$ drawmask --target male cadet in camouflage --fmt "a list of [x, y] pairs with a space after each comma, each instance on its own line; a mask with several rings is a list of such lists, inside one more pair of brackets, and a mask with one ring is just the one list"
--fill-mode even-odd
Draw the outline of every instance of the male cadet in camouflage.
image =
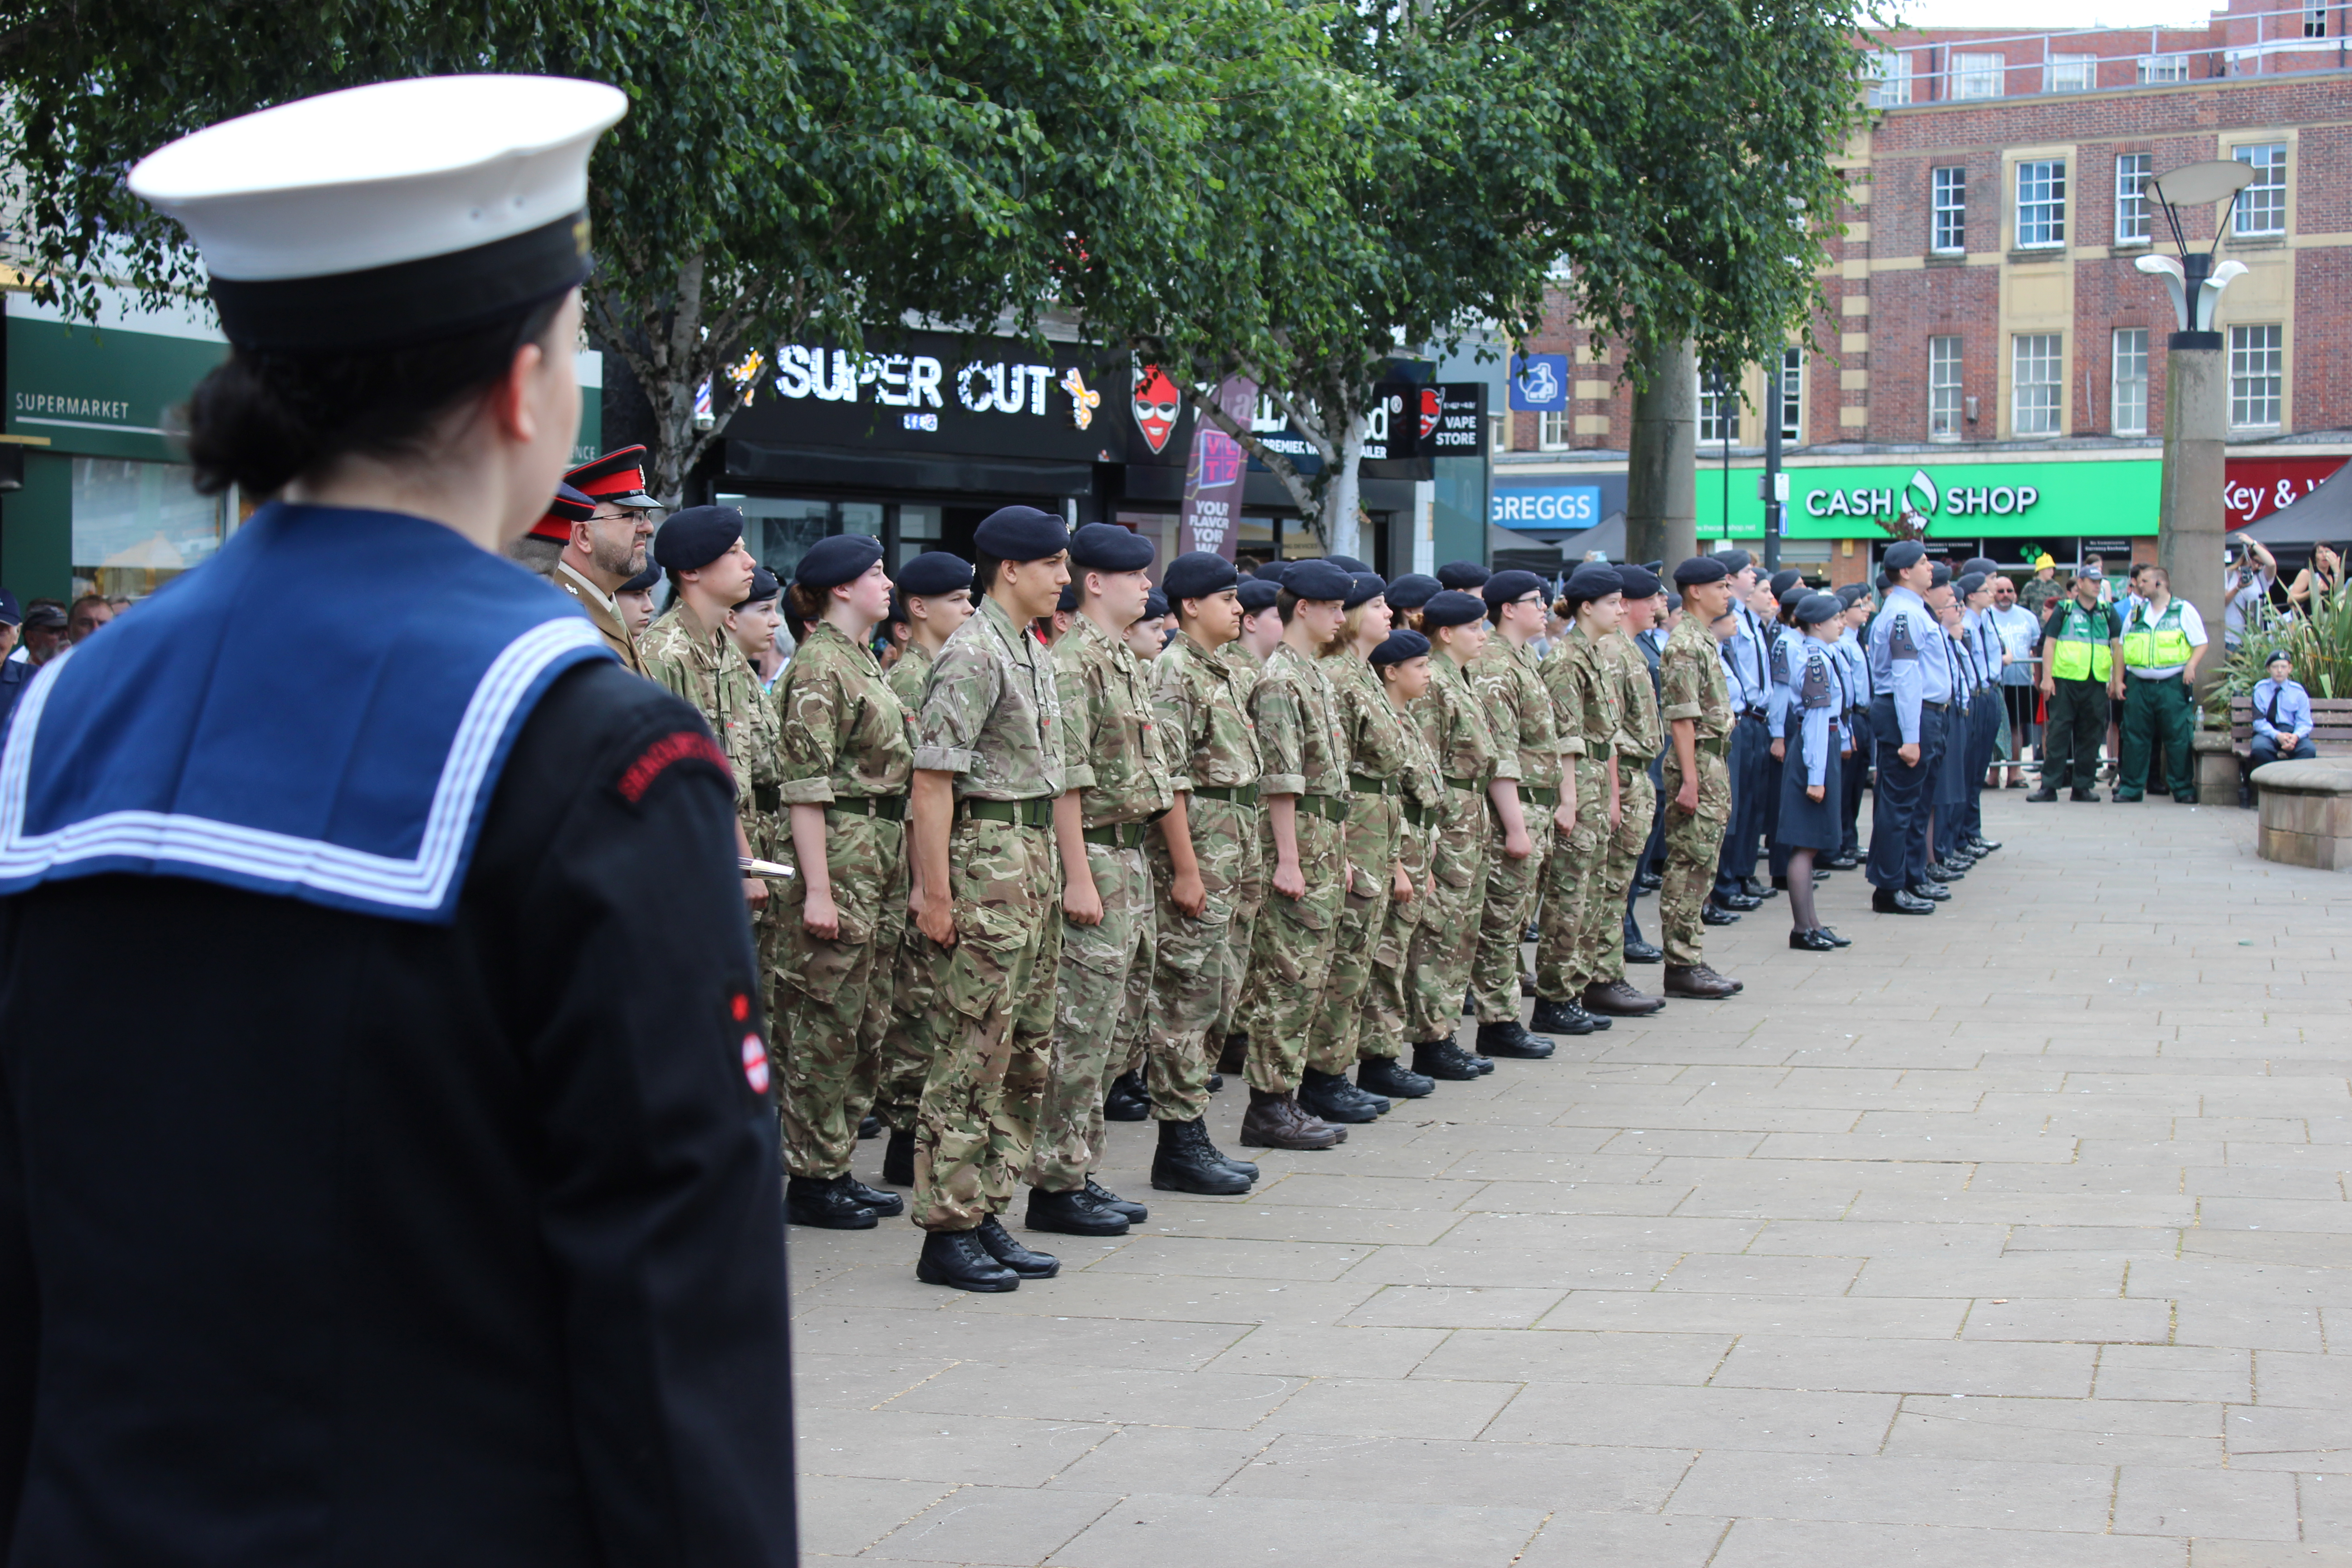
[[[730, 606], [723, 623], [732, 647], [749, 670], [758, 700], [751, 704], [742, 721], [749, 734], [748, 750], [761, 764], [754, 778], [781, 782], [780, 719], [772, 693], [757, 673], [761, 658], [772, 649], [778, 623], [776, 601], [782, 589], [772, 573], [757, 565], [743, 599]], [[771, 888], [771, 896], [754, 918], [755, 939], [761, 963], [772, 1057], [782, 1037], [792, 998], [781, 975], [784, 925], [782, 895], [789, 883]], [[768, 795], [755, 792], [755, 803], [763, 806], [744, 826], [752, 856], [773, 862], [790, 862], [789, 822], [772, 784]]]
[[1414, 1044], [1413, 1070], [1434, 1079], [1462, 1081], [1493, 1069], [1454, 1043], [1465, 990], [1475, 954], [1488, 870], [1489, 811], [1498, 811], [1504, 798], [1516, 806], [1519, 756], [1499, 752], [1484, 710], [1462, 671], [1486, 645], [1485, 601], [1465, 592], [1446, 589], [1432, 596], [1422, 609], [1422, 627], [1433, 645], [1429, 689], [1419, 704], [1423, 734], [1445, 782], [1432, 851], [1433, 893], [1416, 925], [1408, 960], [1407, 992]]
[[[1280, 585], [1269, 574], [1238, 582], [1236, 593], [1241, 615], [1239, 636], [1223, 649], [1223, 661], [1232, 672], [1246, 721], [1247, 695], [1264, 671], [1266, 658], [1281, 638], [1283, 624], [1276, 606]], [[1246, 881], [1234, 911], [1233, 949], [1240, 956], [1241, 971], [1227, 1006], [1208, 1034], [1219, 1073], [1241, 1074], [1247, 1036], [1239, 1032], [1238, 1002], [1245, 991], [1256, 922], [1265, 900], [1265, 868], [1262, 863]], [[1256, 825], [1263, 814], [1263, 800], [1251, 806], [1246, 844], [1255, 845], [1260, 832]]]
[[1277, 605], [1286, 627], [1250, 697], [1250, 709], [1264, 764], [1262, 847], [1271, 865], [1271, 895], [1255, 932], [1247, 1007], [1249, 1107], [1239, 1132], [1244, 1144], [1305, 1150], [1329, 1149], [1347, 1134], [1305, 1110], [1297, 1099], [1314, 1007], [1328, 977], [1347, 874], [1340, 828], [1348, 814], [1347, 747], [1319, 656], [1340, 634], [1351, 576], [1328, 562], [1306, 559], [1288, 567]]
[[[877, 1078], [870, 1095], [871, 1113], [890, 1129], [881, 1170], [886, 1183], [910, 1187], [914, 1184], [916, 1128], [923, 1087], [944, 1020], [953, 1013], [940, 1002], [932, 965], [899, 962], [901, 954], [918, 953], [910, 913], [890, 913], [876, 955], [876, 973], [885, 979], [872, 987], [861, 1042], [862, 1058], [874, 1062]], [[971, 563], [948, 552], [928, 552], [900, 568], [896, 595], [910, 623], [911, 637], [886, 679], [902, 706], [911, 736], [938, 651], [973, 612]]]
[[1066, 775], [1057, 684], [1049, 651], [1027, 628], [1053, 610], [1067, 580], [1068, 534], [1056, 516], [1018, 505], [993, 512], [975, 530], [980, 607], [939, 651], [917, 723], [912, 803], [912, 909], [919, 934], [913, 962], [935, 965], [940, 994], [957, 1015], [940, 1044], [920, 1101], [914, 1220], [927, 1233], [917, 1278], [966, 1290], [1003, 1292], [1058, 1271], [1058, 1260], [1019, 1245], [998, 1221], [1027, 1162], [1050, 1061], [1061, 931], [1061, 870], [1052, 823]]
[[1520, 1023], [1521, 949], [1553, 846], [1554, 830], [1567, 831], [1576, 820], [1575, 790], [1582, 749], [1559, 729], [1541, 667], [1528, 645], [1544, 633], [1548, 616], [1542, 580], [1528, 571], [1509, 570], [1491, 574], [1480, 591], [1496, 630], [1464, 671], [1487, 719], [1500, 756], [1515, 760], [1516, 795], [1498, 793], [1487, 855], [1488, 873], [1469, 984], [1478, 1024], [1476, 1050], [1487, 1056], [1542, 1060], [1553, 1054], [1554, 1044]]
[[[1370, 656], [1368, 663], [1391, 714], [1401, 761], [1392, 780], [1399, 816], [1394, 874], [1381, 923], [1370, 935], [1371, 973], [1364, 995], [1358, 1034], [1358, 1086], [1372, 1095], [1419, 1098], [1433, 1092], [1435, 1080], [1401, 1064], [1409, 1029], [1407, 968], [1418, 922], [1432, 902], [1431, 855], [1437, 811], [1448, 792], [1423, 734], [1415, 706], [1427, 693], [1432, 678], [1430, 643], [1419, 631], [1395, 629]], [[1357, 732], [1352, 766], [1378, 768], [1379, 745]], [[1417, 616], [1429, 595], [1422, 595], [1411, 607]]]
[[[645, 570], [657, 521], [658, 503], [646, 490], [641, 468], [646, 448], [635, 445], [602, 456], [568, 472], [555, 505], [531, 533], [558, 543], [562, 550], [550, 573], [552, 584], [577, 598], [618, 659], [635, 673], [645, 674], [631, 627], [614, 597], [623, 584]], [[587, 502], [585, 516], [563, 504], [567, 494]]]
[[1615, 567], [1622, 584], [1623, 621], [1598, 645], [1618, 681], [1621, 730], [1612, 765], [1616, 771], [1621, 798], [1620, 818], [1608, 844], [1601, 884], [1594, 893], [1596, 916], [1584, 926], [1585, 951], [1576, 964], [1577, 973], [1588, 976], [1580, 1000], [1585, 1010], [1593, 1016], [1642, 1016], [1664, 1008], [1664, 999], [1637, 991], [1624, 978], [1626, 932], [1622, 911], [1654, 818], [1656, 794], [1647, 768], [1664, 746], [1663, 721], [1648, 663], [1634, 637], [1651, 627], [1664, 609], [1663, 585], [1647, 567], [1631, 563]]
[[[735, 646], [726, 624], [727, 613], [748, 594], [757, 564], [742, 544], [743, 515], [735, 509], [706, 505], [672, 513], [656, 535], [652, 552], [672, 584], [673, 603], [637, 643], [644, 673], [698, 710], [726, 752], [736, 786], [740, 852], [753, 858], [757, 842], [772, 837], [772, 825], [778, 805], [775, 751], [760, 743], [765, 700], [756, 677]], [[770, 893], [764, 879], [745, 878], [745, 900], [755, 909], [766, 904]]]
[[1265, 862], [1258, 850], [1257, 802], [1261, 762], [1246, 704], [1252, 680], [1234, 657], [1243, 616], [1242, 594], [1234, 565], [1214, 552], [1192, 552], [1171, 561], [1162, 581], [1181, 629], [1152, 665], [1153, 695], [1173, 805], [1145, 842], [1155, 890], [1156, 952], [1147, 1026], [1150, 1113], [1160, 1124], [1151, 1177], [1155, 1189], [1225, 1196], [1246, 1192], [1258, 1173], [1255, 1164], [1229, 1159], [1213, 1146], [1204, 1127], [1212, 1043], [1236, 1005], [1248, 955], [1244, 918], [1263, 898]]
[[781, 795], [789, 814], [789, 839], [800, 876], [786, 883], [776, 903], [782, 932], [778, 972], [786, 996], [773, 1047], [789, 1217], [794, 1223], [835, 1228], [871, 1228], [877, 1217], [904, 1212], [900, 1197], [860, 1184], [849, 1173], [866, 1084], [872, 1077], [863, 1028], [876, 992], [888, 993], [892, 977], [878, 967], [887, 932], [902, 921], [907, 891], [903, 822], [912, 752], [906, 720], [868, 646], [874, 626], [888, 609], [890, 591], [879, 541], [854, 532], [823, 540], [803, 555], [791, 589], [793, 613], [804, 627], [798, 649], [778, 680]]
[[1725, 998], [1740, 989], [1739, 984], [1718, 974], [1704, 963], [1702, 909], [1713, 882], [1730, 808], [1730, 781], [1724, 750], [1734, 721], [1718, 643], [1717, 624], [1731, 611], [1731, 571], [1717, 557], [1688, 559], [1675, 568], [1675, 580], [1684, 597], [1683, 612], [1661, 658], [1662, 715], [1671, 729], [1672, 745], [1664, 759], [1666, 869], [1661, 893], [1661, 920], [1664, 932], [1666, 995], [1705, 999]]
[[1614, 826], [1610, 814], [1623, 808], [1610, 773], [1622, 726], [1619, 682], [1601, 645], [1614, 628], [1622, 578], [1607, 563], [1589, 563], [1579, 565], [1564, 588], [1559, 608], [1570, 624], [1544, 666], [1546, 683], [1556, 706], [1564, 742], [1575, 753], [1572, 825], [1556, 844], [1546, 871], [1536, 973], [1535, 1027], [1581, 1036], [1611, 1025], [1588, 1014], [1580, 1002], [1584, 982], [1580, 971], [1587, 929], [1599, 917], [1622, 929], [1622, 910], [1614, 905], [1599, 910], [1606, 848]]
[[1080, 594], [1077, 616], [1053, 649], [1063, 730], [1065, 791], [1055, 805], [1055, 831], [1063, 868], [1061, 946], [1050, 1071], [1028, 1170], [1027, 1228], [1084, 1236], [1118, 1236], [1148, 1216], [1143, 1206], [1122, 1200], [1091, 1178], [1104, 1151], [1103, 1105], [1106, 1068], [1141, 1038], [1149, 989], [1129, 983], [1139, 971], [1148, 980], [1155, 959], [1153, 890], [1142, 847], [1150, 824], [1172, 805], [1169, 771], [1161, 757], [1145, 667], [1126, 643], [1126, 633], [1146, 608], [1154, 546], [1139, 535], [1117, 524], [1089, 523], [1076, 531], [1068, 557]]

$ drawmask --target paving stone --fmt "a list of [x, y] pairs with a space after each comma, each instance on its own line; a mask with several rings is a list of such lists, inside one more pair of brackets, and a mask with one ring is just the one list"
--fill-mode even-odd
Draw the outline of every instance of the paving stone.
[[2288, 1474], [2126, 1465], [2115, 1493], [2115, 1528], [2117, 1533], [2205, 1536], [2250, 1541], [2297, 1539], [2297, 1507], [2294, 1478]]
[[2068, 1398], [2088, 1397], [2098, 1346], [1896, 1340], [1867, 1341], [1757, 1335], [1743, 1336], [1714, 1380], [1717, 1385], [1874, 1392]]
[[1706, 1568], [1725, 1533], [1728, 1521], [1696, 1518], [1562, 1512], [1553, 1515], [1518, 1561], [1516, 1568]]
[[1532, 1326], [1563, 1299], [1563, 1291], [1531, 1288], [1391, 1285], [1349, 1314], [1346, 1321], [1352, 1324], [1467, 1328], [1523, 1328]]
[[1674, 1448], [1722, 1448], [1797, 1453], [1871, 1454], [1879, 1449], [1900, 1400], [1895, 1395], [1806, 1394], [1726, 1387], [1609, 1386], [1531, 1382], [1496, 1418], [1484, 1434], [1490, 1441], [1553, 1444], [1633, 1444]]
[[1033, 1564], [1044, 1560], [1120, 1501], [1116, 1494], [970, 1486], [957, 1490], [873, 1546], [865, 1555], [881, 1560], [964, 1564]]
[[1700, 1384], [1717, 1373], [1735, 1341], [1728, 1335], [1658, 1333], [1629, 1334], [1538, 1331], [1464, 1331], [1454, 1333], [1416, 1369], [1413, 1375], [1497, 1381], [1519, 1379], [1579, 1384]]
[[1950, 1528], [1751, 1519], [1736, 1521], [1708, 1568], [1822, 1568], [1822, 1564], [1902, 1564], [1904, 1568], [2181, 1568], [2179, 1544], [2091, 1534], [1990, 1528]]
[[1341, 1375], [1402, 1377], [1425, 1360], [1446, 1337], [1444, 1329], [1415, 1327], [1270, 1325], [1257, 1327], [1207, 1365], [1206, 1371], [1312, 1377]]
[[1253, 1426], [1291, 1395], [1301, 1379], [1219, 1373], [1179, 1373], [1044, 1365], [1000, 1366], [968, 1362], [898, 1396], [886, 1409], [935, 1414], [1083, 1422], [1152, 1421], [1170, 1424], [1238, 1428]]
[[2100, 1531], [2106, 1526], [2110, 1470], [2090, 1466], [1713, 1451], [1703, 1454], [1668, 1506], [1669, 1511], [1889, 1524], [1919, 1524], [2055, 1531]]
[[796, 1496], [801, 1546], [806, 1554], [854, 1556], [956, 1489], [950, 1484], [925, 1481], [885, 1479], [811, 1472], [803, 1464]]
[[2221, 1435], [2221, 1405], [2108, 1400], [2007, 1399], [1915, 1395], [1905, 1398], [1884, 1450], [1890, 1455], [2098, 1466], [2127, 1463], [2219, 1468], [2228, 1462]]
[[1339, 1502], [1222, 1495], [1204, 1498], [1145, 1493], [1129, 1496], [1055, 1554], [1052, 1568], [1199, 1568], [1203, 1562], [1377, 1563], [1383, 1568], [1508, 1568], [1545, 1520], [1542, 1510], [1526, 1507], [1474, 1508], [1434, 1504]]
[[1408, 1439], [1383, 1436], [1290, 1433], [1281, 1436], [1231, 1479], [1223, 1495], [1377, 1503], [1412, 1501], [1495, 1507], [1537, 1506], [1591, 1512], [1628, 1510], [1654, 1513], [1685, 1475], [1695, 1456], [1685, 1449]]

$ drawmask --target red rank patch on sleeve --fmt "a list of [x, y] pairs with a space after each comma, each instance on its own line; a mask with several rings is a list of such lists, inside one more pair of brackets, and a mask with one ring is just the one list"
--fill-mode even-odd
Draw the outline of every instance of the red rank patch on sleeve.
[[623, 797], [632, 805], [636, 805], [663, 773], [680, 763], [699, 763], [713, 766], [731, 781], [732, 775], [726, 755], [708, 734], [693, 731], [677, 731], [659, 738], [648, 745], [621, 775], [617, 786]]

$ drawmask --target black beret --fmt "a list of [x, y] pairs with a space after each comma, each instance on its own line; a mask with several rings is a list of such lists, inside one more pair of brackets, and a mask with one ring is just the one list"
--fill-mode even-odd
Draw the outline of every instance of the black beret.
[[734, 607], [739, 608], [775, 598], [782, 591], [782, 585], [773, 573], [764, 566], [756, 566], [749, 591]]
[[1942, 587], [1951, 583], [1954, 577], [1948, 563], [1938, 562], [1933, 564], [1930, 584], [1931, 587]]
[[1916, 541], [1904, 539], [1888, 547], [1883, 557], [1883, 563], [1889, 572], [1899, 572], [1911, 569], [1926, 557], [1925, 546]]
[[1963, 563], [1961, 570], [1965, 573], [1981, 574], [1990, 576], [1998, 571], [1998, 563], [1989, 557], [1978, 556], [1969, 559]]
[[1711, 558], [1726, 566], [1726, 575], [1735, 574], [1748, 568], [1754, 562], [1749, 552], [1741, 549], [1732, 548], [1714, 552]]
[[1662, 592], [1663, 585], [1653, 569], [1641, 563], [1618, 564], [1615, 569], [1623, 584], [1622, 594], [1628, 599], [1640, 600], [1654, 597]]
[[1143, 618], [1158, 620], [1165, 619], [1171, 613], [1170, 602], [1166, 595], [1159, 588], [1153, 588], [1148, 593]]
[[897, 584], [903, 595], [926, 597], [971, 588], [975, 575], [973, 566], [961, 557], [947, 552], [932, 551], [919, 555], [901, 567]]
[[1845, 585], [1836, 590], [1837, 595], [1848, 608], [1867, 596], [1870, 592], [1868, 585], [1857, 583]]
[[1056, 605], [1056, 613], [1072, 614], [1078, 610], [1080, 603], [1080, 588], [1074, 579], [1062, 587]]
[[1410, 610], [1422, 608], [1444, 586], [1434, 577], [1422, 574], [1407, 574], [1397, 578], [1389, 584], [1385, 593], [1386, 601], [1392, 609]]
[[1003, 508], [991, 514], [974, 529], [974, 548], [1002, 561], [1022, 562], [1046, 558], [1068, 550], [1072, 542], [1061, 518], [1033, 507], [1016, 506]]
[[1774, 574], [1769, 580], [1769, 585], [1776, 600], [1785, 595], [1790, 586], [1801, 581], [1802, 573], [1796, 568], [1785, 568]]
[[1393, 632], [1371, 651], [1369, 657], [1370, 665], [1377, 667], [1392, 665], [1429, 654], [1431, 645], [1427, 637], [1416, 631], [1407, 628]]
[[1956, 579], [1956, 591], [1964, 598], [1983, 589], [1987, 580], [1986, 574], [1970, 569]]
[[1463, 560], [1445, 563], [1438, 568], [1436, 575], [1442, 586], [1450, 590], [1470, 591], [1482, 587], [1491, 574], [1489, 569], [1477, 563]]
[[1679, 611], [1683, 604], [1682, 595], [1678, 593], [1669, 590], [1666, 595], [1669, 611]]
[[735, 508], [700, 505], [672, 513], [660, 526], [655, 537], [653, 552], [656, 562], [667, 571], [698, 571], [723, 554], [745, 535], [744, 515]]
[[1845, 607], [1834, 595], [1816, 592], [1808, 594], [1797, 603], [1793, 618], [1799, 626], [1812, 626], [1830, 620], [1843, 613]]
[[1340, 568], [1323, 559], [1307, 559], [1292, 563], [1283, 577], [1282, 586], [1297, 599], [1315, 601], [1344, 601], [1353, 584], [1353, 578]]
[[[1727, 564], [1721, 555], [1693, 557], [1679, 563], [1674, 571], [1673, 580], [1678, 588], [1723, 581], [1728, 578], [1736, 569]], [[1727, 553], [1745, 555], [1740, 551]]]
[[1893, 576], [1887, 570], [1883, 570], [1876, 575], [1875, 588], [1882, 595], [1893, 586]]
[[1492, 610], [1531, 593], [1541, 593], [1545, 586], [1544, 581], [1534, 573], [1517, 569], [1510, 569], [1490, 574], [1480, 589], [1481, 595]]
[[1385, 581], [1377, 574], [1367, 571], [1350, 573], [1350, 586], [1343, 600], [1344, 608], [1353, 609], [1368, 602], [1370, 598], [1383, 595], [1386, 585]]
[[1071, 539], [1069, 547], [1073, 570], [1090, 570], [1118, 573], [1144, 570], [1150, 566], [1157, 553], [1152, 542], [1135, 531], [1113, 523], [1091, 523], [1082, 526]]
[[1196, 551], [1179, 555], [1167, 565], [1161, 584], [1171, 602], [1209, 596], [1237, 586], [1239, 580], [1236, 565], [1213, 552]]
[[614, 592], [637, 593], [650, 592], [662, 579], [662, 569], [656, 564], [649, 564], [645, 570], [620, 585]]
[[1289, 570], [1296, 563], [1285, 560], [1275, 560], [1259, 568], [1255, 574], [1256, 579], [1269, 583], [1278, 587], [1282, 585]]
[[1371, 569], [1369, 564], [1351, 556], [1342, 555], [1330, 555], [1324, 558], [1352, 574], [1370, 573]]
[[1433, 596], [1423, 608], [1423, 625], [1429, 628], [1441, 628], [1463, 626], [1483, 621], [1486, 615], [1486, 607], [1483, 600], [1468, 593], [1454, 590], [1444, 590]]
[[1244, 613], [1258, 614], [1276, 606], [1279, 590], [1277, 584], [1267, 577], [1260, 576], [1238, 584], [1238, 599]]
[[794, 584], [821, 591], [856, 580], [883, 558], [881, 541], [862, 533], [844, 533], [818, 541], [803, 557], [795, 570]]
[[1580, 602], [1601, 598], [1612, 593], [1621, 593], [1625, 585], [1622, 569], [1605, 563], [1586, 563], [1579, 565], [1563, 586], [1563, 596], [1569, 600]]
[[1776, 602], [1783, 607], [1800, 602], [1812, 591], [1800, 578], [1774, 590]]

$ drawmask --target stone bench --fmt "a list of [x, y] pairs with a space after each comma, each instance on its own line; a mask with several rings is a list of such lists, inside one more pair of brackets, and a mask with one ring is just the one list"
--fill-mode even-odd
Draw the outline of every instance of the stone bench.
[[2352, 870], [2352, 761], [2323, 758], [2273, 763], [2256, 769], [2252, 776], [2258, 794], [2260, 811], [2258, 851], [2261, 858], [2281, 863], [2330, 870]]

